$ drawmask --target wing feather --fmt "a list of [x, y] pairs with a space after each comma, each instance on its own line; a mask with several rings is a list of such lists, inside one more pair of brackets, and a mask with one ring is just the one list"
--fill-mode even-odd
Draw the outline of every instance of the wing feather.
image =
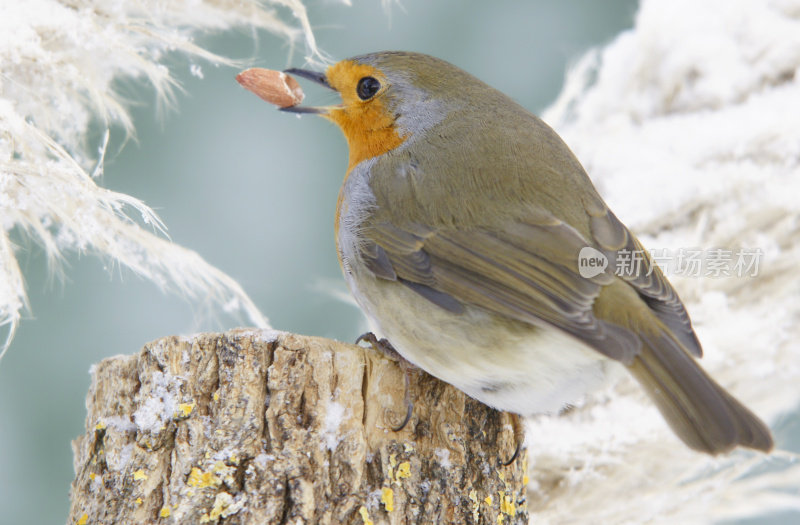
[[628, 330], [597, 318], [591, 309], [602, 287], [612, 277], [604, 274], [588, 280], [577, 273], [578, 251], [588, 244], [577, 231], [560, 221], [550, 218], [542, 220], [541, 214], [536, 220], [518, 224], [500, 231], [476, 228], [466, 229], [449, 228], [435, 230], [415, 225], [404, 230], [389, 224], [371, 225], [365, 234], [371, 240], [363, 250], [368, 253], [383, 252], [379, 260], [388, 259], [397, 278], [412, 289], [441, 306], [454, 311], [456, 302], [471, 304], [510, 318], [537, 325], [547, 325], [563, 330], [608, 356], [629, 363], [641, 348], [638, 337]]
[[674, 289], [642, 245], [608, 208], [604, 207], [602, 211], [593, 216], [590, 223], [594, 239], [610, 261], [610, 267], [615, 268], [621, 257], [641, 257], [640, 267], [629, 266], [636, 271], [626, 272], [619, 272], [619, 276], [635, 288], [637, 292], [661, 321], [670, 329], [673, 334], [690, 353], [697, 357], [702, 357], [702, 349], [692, 327], [688, 312]]

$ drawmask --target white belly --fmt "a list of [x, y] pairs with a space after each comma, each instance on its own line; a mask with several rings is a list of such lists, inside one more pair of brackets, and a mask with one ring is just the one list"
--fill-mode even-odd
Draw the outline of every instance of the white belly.
[[361, 276], [349, 275], [347, 281], [357, 301], [374, 325], [377, 332], [388, 339], [401, 355], [429, 373], [455, 386], [474, 398], [496, 408], [525, 415], [556, 412], [577, 401], [587, 393], [603, 386], [622, 369], [620, 365], [573, 338], [554, 329], [534, 327], [526, 324], [502, 322], [493, 314], [469, 306], [463, 314], [456, 315], [441, 308], [399, 283], [380, 280], [358, 271]]

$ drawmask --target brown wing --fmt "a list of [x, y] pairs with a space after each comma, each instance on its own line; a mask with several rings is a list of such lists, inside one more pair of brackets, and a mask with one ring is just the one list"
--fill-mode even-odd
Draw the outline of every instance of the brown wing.
[[[609, 258], [611, 269], [616, 268], [620, 257], [641, 257], [641, 266], [633, 272], [617, 272], [619, 276], [633, 287], [659, 319], [666, 325], [687, 351], [697, 357], [702, 357], [702, 349], [692, 327], [687, 311], [677, 294], [659, 268], [652, 261], [649, 254], [631, 233], [608, 208], [604, 206], [589, 210], [591, 231], [598, 248]], [[625, 259], [626, 263], [633, 259]], [[632, 265], [628, 265], [632, 269], [636, 268]]]
[[473, 228], [465, 230], [453, 228], [436, 230], [414, 226], [401, 229], [385, 223], [371, 226], [364, 231], [364, 237], [370, 240], [364, 245], [362, 256], [367, 265], [376, 276], [400, 281], [430, 300], [451, 311], [458, 311], [462, 303], [472, 304], [501, 315], [536, 325], [548, 325], [563, 330], [609, 357], [630, 364], [640, 349], [640, 339], [629, 330], [595, 317], [592, 308], [602, 286], [616, 278], [609, 273], [603, 273], [591, 279], [583, 278], [578, 272], [578, 252], [589, 244], [575, 229], [553, 217], [532, 212], [524, 221], [518, 221], [499, 230]]

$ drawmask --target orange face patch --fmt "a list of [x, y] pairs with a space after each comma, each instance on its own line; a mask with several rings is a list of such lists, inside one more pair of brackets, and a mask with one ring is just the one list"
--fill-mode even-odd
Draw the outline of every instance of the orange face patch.
[[[349, 162], [348, 171], [361, 162], [391, 150], [403, 143], [406, 137], [399, 134], [394, 123], [394, 117], [388, 110], [382, 97], [386, 87], [386, 78], [381, 72], [372, 66], [344, 60], [328, 68], [326, 75], [329, 84], [341, 95], [343, 105], [331, 109], [324, 116], [334, 122], [342, 129], [349, 146]], [[365, 77], [372, 77], [378, 80], [382, 86], [376, 94], [367, 100], [362, 100], [357, 93], [358, 82]]]

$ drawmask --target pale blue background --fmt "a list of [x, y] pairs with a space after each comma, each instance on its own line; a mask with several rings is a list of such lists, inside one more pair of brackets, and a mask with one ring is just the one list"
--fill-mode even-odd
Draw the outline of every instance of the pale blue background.
[[[187, 93], [179, 98], [179, 109], [158, 122], [153, 103], [133, 110], [139, 143], [129, 143], [118, 154], [122, 134], [116, 129], [103, 183], [108, 187], [136, 196], [155, 208], [169, 228], [172, 240], [192, 249], [238, 280], [278, 329], [351, 340], [360, 332], [360, 313], [319, 290], [320, 281], [343, 287], [332, 241], [335, 199], [347, 162], [346, 143], [338, 130], [323, 120], [283, 115], [239, 87], [233, 79], [238, 70], [201, 64], [205, 79], [191, 77], [187, 60], [175, 56], [170, 60]], [[90, 255], [68, 257], [65, 282], [50, 282], [40, 247], [22, 242], [18, 255], [27, 277], [33, 313], [24, 323], [0, 370], [0, 523], [61, 524], [65, 520], [72, 471], [70, 441], [83, 431], [89, 365], [113, 354], [136, 352], [143, 343], [161, 336], [237, 326], [235, 321], [201, 322], [189, 303], [160, 293], [155, 286]], [[455, 0], [403, 0], [404, 9], [393, 8], [391, 22], [376, 1], [355, 1], [352, 9], [334, 2], [310, 3], [309, 14], [321, 47], [335, 59], [377, 50], [400, 49], [430, 53], [455, 63], [498, 88], [538, 113], [559, 93], [566, 66], [589, 47], [605, 43], [633, 23], [635, 0], [597, 2], [588, 0], [467, 3]], [[240, 58], [257, 57], [254, 65], [272, 68], [303, 65], [299, 54], [287, 65], [287, 48], [281, 40], [261, 33], [256, 44], [248, 31], [199, 39], [214, 52]], [[310, 104], [334, 103], [334, 95], [306, 85]], [[142, 85], [126, 85], [129, 94], [153, 102], [153, 93]], [[788, 422], [778, 433], [779, 443], [790, 431]]]

